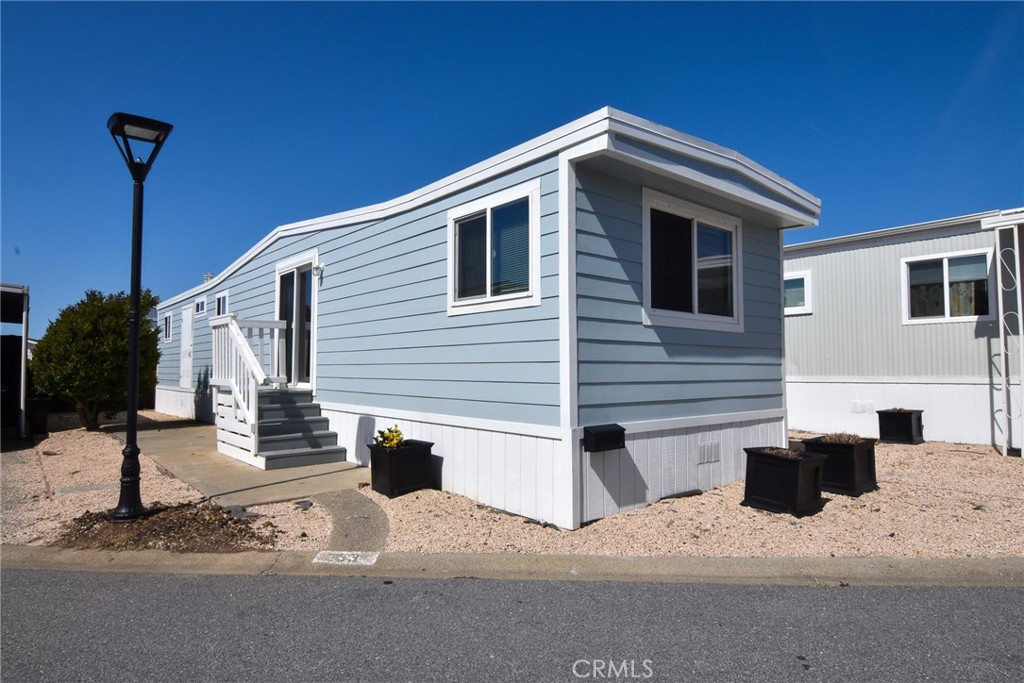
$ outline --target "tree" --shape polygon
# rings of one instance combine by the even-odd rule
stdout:
[[[98,429],[99,413],[120,410],[127,405],[129,313],[129,297],[123,292],[105,295],[95,290],[88,290],[82,300],[61,310],[56,321],[52,322],[35,349],[31,366],[37,388],[51,395],[74,400],[82,426],[90,430]],[[156,368],[159,357],[157,328],[144,323],[157,300],[148,289],[142,292],[140,302],[141,329],[140,334],[139,394],[143,395],[155,388]]]

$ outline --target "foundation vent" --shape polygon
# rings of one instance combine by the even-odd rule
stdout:
[[[720,461],[721,457],[721,446],[719,441],[703,443],[698,445],[698,464],[702,465]]]

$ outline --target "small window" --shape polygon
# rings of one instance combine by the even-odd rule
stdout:
[[[740,223],[738,219],[649,190],[645,190],[643,211],[644,273],[644,324],[676,326],[727,331],[742,331],[740,271]]]
[[[194,301],[194,313],[195,317],[200,317],[205,316],[206,312],[206,302],[205,298],[201,298]]]
[[[812,313],[811,271],[802,271],[784,274],[784,309],[785,315],[804,315]]]
[[[218,316],[226,315],[229,311],[228,306],[228,292],[221,292],[216,295],[215,300],[215,315]]]
[[[172,314],[166,314],[163,319],[163,338],[165,342],[170,342],[172,339]]]
[[[540,301],[540,271],[539,181],[533,181],[448,211],[449,251],[449,315],[539,305]]]
[[[990,250],[985,250],[914,259],[904,259],[904,323],[914,323],[972,321],[991,317]]]

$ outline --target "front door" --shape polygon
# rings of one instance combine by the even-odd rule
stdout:
[[[312,350],[313,282],[313,272],[312,262],[278,272],[278,319],[286,322],[285,341],[286,350],[285,361],[285,372],[290,386],[309,386],[311,381]]]
[[[181,314],[182,320],[181,327],[180,344],[179,385],[183,388],[192,388],[193,382],[193,306],[189,305],[182,308]]]

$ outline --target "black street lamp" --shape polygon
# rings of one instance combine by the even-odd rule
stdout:
[[[122,452],[122,459],[119,504],[110,517],[115,521],[129,521],[137,518],[147,512],[141,501],[139,451],[137,443],[139,376],[140,302],[141,294],[141,254],[143,199],[143,185],[155,159],[174,126],[160,121],[124,113],[115,113],[108,119],[107,126],[125,161],[134,180],[129,327],[128,390],[126,428],[126,444]],[[133,153],[130,141],[136,141],[136,148],[150,149],[148,159],[144,161]]]

